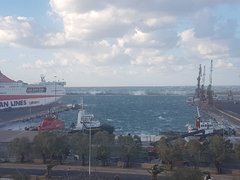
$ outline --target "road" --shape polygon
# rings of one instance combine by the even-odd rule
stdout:
[[[151,178],[147,170],[142,169],[126,168],[101,167],[92,167],[91,172],[91,179],[94,180],[98,179],[105,180],[113,180],[116,175],[121,179],[119,180],[150,180]],[[46,165],[42,164],[22,164],[4,163],[0,163],[0,175],[25,175],[44,176],[46,173]],[[60,165],[54,167],[51,173],[51,176],[59,176],[67,180],[69,176],[72,177],[76,177],[76,179],[89,179],[88,168],[87,166]],[[240,175],[238,170],[238,173],[232,174],[219,175],[212,173],[212,175],[214,179],[221,180],[240,180]],[[160,178],[161,180],[165,180],[167,179],[165,175],[161,173]],[[204,171],[208,171],[206,169],[202,169]]]
[[[91,170],[91,177],[97,177],[100,179],[113,180],[116,175],[120,178],[120,180],[124,179],[125,180],[144,180],[151,179],[151,178],[149,174],[146,170],[129,168],[128,169],[122,168],[100,167],[93,167]],[[44,176],[46,173],[46,165],[24,164],[19,164],[3,163],[1,164],[0,165],[0,175],[27,175]],[[84,179],[85,177],[87,180],[89,176],[88,171],[88,167],[79,166],[57,165],[59,166],[55,166],[51,172],[51,176],[59,176],[64,177],[67,179],[68,176],[79,177],[80,179]],[[160,179],[165,179],[164,177]]]

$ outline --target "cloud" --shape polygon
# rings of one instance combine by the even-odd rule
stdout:
[[[198,38],[196,37],[194,29],[188,29],[180,33],[179,34],[180,39],[179,42],[179,46],[187,52],[189,56],[197,57],[203,59],[220,59],[225,58],[229,56],[229,48],[226,44],[222,43],[219,41],[215,41],[210,38]]]
[[[234,65],[230,62],[229,62],[226,60],[218,59],[220,60],[214,61],[214,67],[219,68],[232,68],[233,66]]]
[[[216,64],[216,68],[231,68],[237,65],[240,54],[238,49],[239,45],[239,20],[218,12],[219,8],[226,5],[230,7],[239,5],[239,2],[220,0],[184,0],[175,2],[163,0],[153,0],[148,2],[141,0],[123,0],[119,1],[115,0],[67,0],[69,1],[49,0],[49,18],[53,23],[57,20],[61,28],[55,28],[54,31],[39,22],[35,18],[12,16],[0,17],[0,43],[7,46],[22,47],[31,49],[44,50],[49,53],[47,57],[32,56],[31,62],[24,62],[22,67],[26,69],[39,70],[43,69],[49,72],[55,68],[66,69],[71,69],[71,72],[76,74],[80,70],[89,75],[89,70],[94,75],[104,77],[111,75],[115,77],[120,76],[125,77],[129,76],[135,80],[132,76],[142,73],[150,74],[157,77],[159,73],[190,72],[195,65],[214,58]]]
[[[24,17],[17,17],[7,16],[5,17],[0,17],[0,43],[10,43],[8,42],[15,44],[20,41],[27,38],[32,35],[32,32],[31,19]]]
[[[2,64],[8,61],[5,59],[0,59],[0,64]]]

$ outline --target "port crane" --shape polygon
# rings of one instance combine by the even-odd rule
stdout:
[[[210,72],[209,79],[209,85],[207,89],[207,96],[208,104],[212,105],[213,103],[213,96],[212,83],[212,79],[213,65],[213,60],[211,60]]]

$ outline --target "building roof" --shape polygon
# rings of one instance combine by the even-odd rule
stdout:
[[[10,83],[15,82],[15,81],[9,78],[3,74],[2,73],[0,70],[0,83]]]

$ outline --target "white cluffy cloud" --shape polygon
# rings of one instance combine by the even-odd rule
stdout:
[[[228,57],[229,53],[229,49],[227,45],[222,43],[218,41],[214,41],[208,38],[197,38],[195,35],[194,29],[189,29],[184,31],[179,34],[180,39],[179,43],[180,47],[189,51],[197,56],[207,59],[215,59],[224,58]]]
[[[32,36],[32,32],[31,19],[24,17],[18,17],[6,16],[4,17],[0,17],[0,42],[2,43],[17,44],[14,42],[22,41],[23,39],[23,41],[29,37]]]
[[[105,79],[110,76],[108,85],[116,83],[113,78],[120,80],[119,85],[126,85],[124,80],[128,79],[127,85],[136,84],[137,78],[133,77],[142,74],[146,75],[145,82],[139,81],[142,83],[149,83],[149,76],[154,77],[159,84],[176,85],[180,81],[170,82],[165,78],[172,74],[172,79],[176,79],[181,76],[186,79],[186,84],[191,84],[194,80],[189,80],[189,74],[197,69],[198,64],[207,62],[212,58],[215,64],[215,68],[224,69],[231,69],[235,67],[239,67],[240,63],[236,60],[240,55],[238,48],[239,44],[239,20],[227,14],[221,14],[221,8],[226,6],[231,8],[235,8],[239,6],[238,2],[231,1],[227,2],[223,0],[184,0],[175,2],[163,0],[154,1],[132,0],[123,0],[119,1],[105,0],[98,1],[94,0],[70,0],[66,1],[50,0],[48,12],[51,23],[59,25],[53,28],[45,27],[50,25],[38,23],[34,17],[8,16],[0,16],[0,44],[8,47],[21,48],[34,49],[36,54],[31,56],[23,62],[22,68],[42,71],[51,73],[57,68],[64,70],[60,72],[68,72],[72,75],[77,75],[81,71],[82,75],[89,75],[88,70],[92,72],[93,83],[106,83]],[[77,85],[77,81],[69,80],[73,85]],[[22,51],[23,54],[28,52]]]

